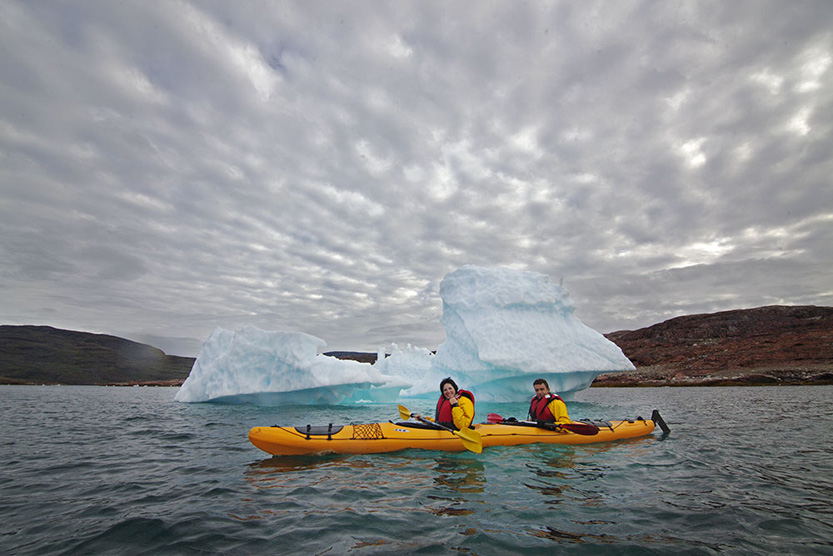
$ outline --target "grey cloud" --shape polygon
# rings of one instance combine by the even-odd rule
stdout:
[[[375,349],[380,342],[423,344],[442,341],[438,284],[444,274],[466,263],[526,268],[564,279],[584,322],[602,331],[647,325],[677,314],[774,303],[829,304],[831,280],[831,74],[830,3],[806,2],[599,3],[409,2],[386,4],[304,2],[275,4],[95,2],[76,4],[5,2],[2,10],[0,77],[0,290],[16,301],[0,305],[0,321],[23,324],[36,321],[139,338],[191,338],[190,351],[217,326],[300,329],[326,339],[332,349]]]

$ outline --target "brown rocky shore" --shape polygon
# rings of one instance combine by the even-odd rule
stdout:
[[[769,306],[758,308],[679,317],[640,330],[614,332],[605,336],[619,346],[636,367],[636,371],[598,375],[593,387],[788,385],[833,384],[833,308],[812,306]]]

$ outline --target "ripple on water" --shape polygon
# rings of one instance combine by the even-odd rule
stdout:
[[[827,403],[833,387],[804,388],[592,389],[570,404],[572,417],[610,418],[648,414],[658,406],[673,434],[600,445],[493,447],[480,454],[410,451],[381,455],[269,458],[250,445],[245,435],[253,425],[383,421],[397,416],[395,406],[340,408],[264,408],[173,403],[174,389],[37,388],[0,388],[0,496],[0,553],[27,554],[346,553],[596,554],[604,551],[619,554],[830,554],[833,448],[828,431],[833,419]],[[523,415],[526,404],[478,404],[478,412]],[[412,411],[430,411],[429,403],[414,402]]]

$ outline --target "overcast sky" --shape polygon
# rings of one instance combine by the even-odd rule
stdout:
[[[39,324],[127,337],[179,355],[194,355],[215,327],[303,331],[326,340],[329,349],[372,351],[391,342],[434,348],[444,340],[439,283],[445,274],[466,264],[532,270],[562,281],[584,323],[601,332],[639,328],[685,314],[772,305],[833,305],[833,5],[829,0],[683,2],[358,1],[354,2],[0,1],[0,324]]]

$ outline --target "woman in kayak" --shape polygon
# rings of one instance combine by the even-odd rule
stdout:
[[[444,426],[459,430],[471,427],[475,413],[474,404],[474,395],[468,390],[459,389],[454,380],[449,377],[442,380],[440,384],[440,396],[437,403],[434,419],[430,419]]]
[[[531,420],[549,423],[570,423],[571,421],[567,411],[566,405],[558,395],[550,393],[548,382],[542,378],[538,378],[533,383],[535,394],[530,403],[529,416]]]

